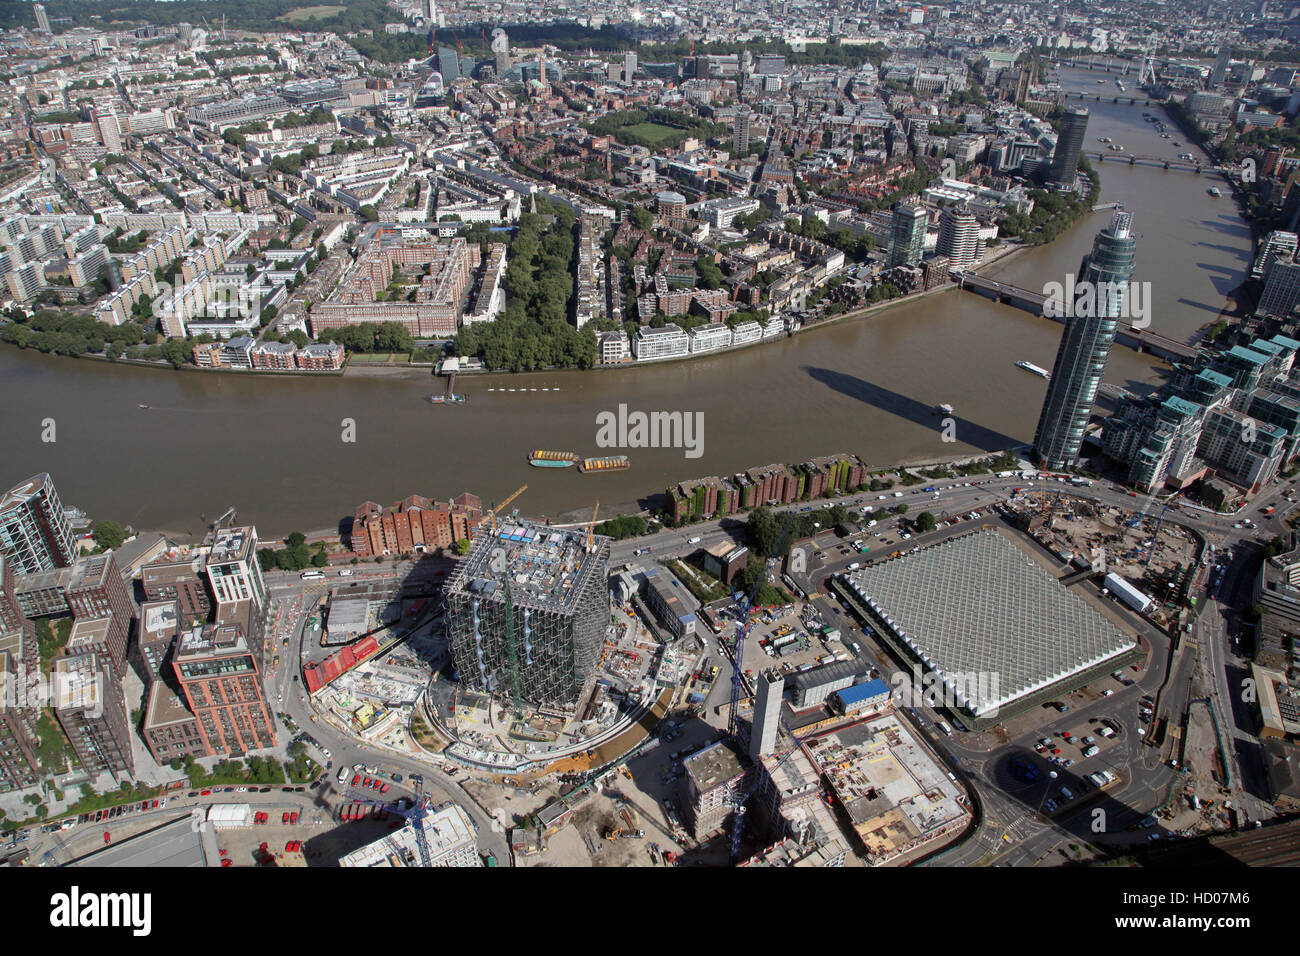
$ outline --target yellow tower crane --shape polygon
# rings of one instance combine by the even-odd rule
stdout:
[[[520,495],[529,487],[525,485],[518,489],[499,505],[495,506],[486,513],[490,520],[492,536],[495,538],[497,533],[497,514],[501,511]]]
[[[597,501],[593,510],[593,516],[588,528],[586,548],[588,552],[592,551],[594,547],[594,529],[600,505],[599,501]]]

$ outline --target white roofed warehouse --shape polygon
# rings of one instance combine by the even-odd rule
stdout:
[[[930,546],[911,554],[873,564],[837,579],[836,586],[865,620],[903,657],[936,674],[948,699],[983,725],[1035,705],[1050,696],[1080,687],[1101,670],[1110,670],[1136,655],[1136,641],[1103,615],[1080,590],[1066,588],[1045,568],[998,530],[982,530]]]

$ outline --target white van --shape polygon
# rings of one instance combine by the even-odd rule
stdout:
[[[701,542],[701,537],[695,536],[688,539],[688,544],[697,544]]]

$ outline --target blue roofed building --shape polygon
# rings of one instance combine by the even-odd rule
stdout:
[[[843,716],[848,716],[863,713],[878,713],[884,710],[890,705],[891,689],[883,679],[875,679],[834,692],[831,697],[830,704],[833,711]]]

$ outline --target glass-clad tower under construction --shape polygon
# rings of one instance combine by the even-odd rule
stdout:
[[[479,526],[471,551],[446,587],[448,624],[460,684],[504,700],[567,712],[575,710],[591,688],[609,622],[610,604],[608,585],[609,538],[594,536],[589,550],[586,534],[512,520],[493,530],[487,522]]]
[[[1129,282],[1133,272],[1136,241],[1131,231],[1131,213],[1116,212],[1109,227],[1096,236],[1091,253],[1083,257],[1062,336],[1034,440],[1035,455],[1043,468],[1054,470],[1070,468],[1076,463],[1099,385],[1101,381],[1120,317],[1124,314]]]

